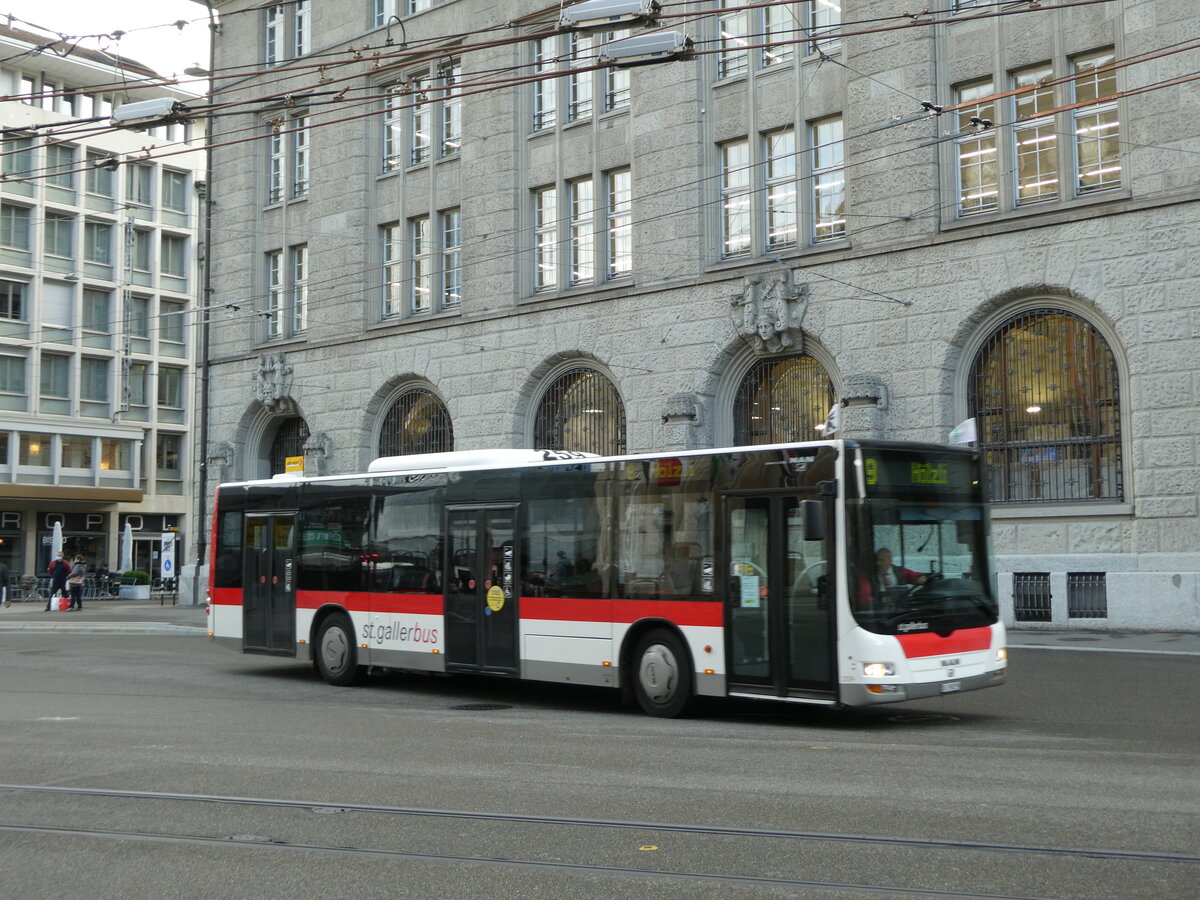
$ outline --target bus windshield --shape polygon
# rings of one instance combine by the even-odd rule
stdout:
[[[960,629],[991,625],[999,619],[988,559],[987,525],[976,460],[967,455],[939,457],[937,453],[871,451],[863,461],[865,498],[848,502],[852,554],[849,586],[853,613],[861,626],[878,634],[903,634],[929,631],[944,634]]]

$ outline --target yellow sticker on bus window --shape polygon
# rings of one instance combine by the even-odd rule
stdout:
[[[488,589],[487,596],[487,604],[491,610],[497,612],[501,610],[505,603],[505,595],[503,590],[499,585],[495,585]]]

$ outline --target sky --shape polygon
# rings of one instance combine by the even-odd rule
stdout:
[[[13,21],[14,27],[28,28],[30,23],[53,32],[73,36],[109,34],[119,30],[127,33],[118,41],[107,40],[104,44],[92,37],[80,42],[81,47],[120,53],[149,66],[165,76],[184,76],[183,70],[196,64],[207,69],[209,40],[206,5],[190,0],[48,0],[0,0],[0,14],[11,14],[23,21]],[[171,24],[182,19],[190,23],[181,30]],[[204,90],[200,83],[196,90]]]

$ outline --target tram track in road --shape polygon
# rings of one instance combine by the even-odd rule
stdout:
[[[689,824],[409,807],[368,804],[336,804],[314,801],[45,785],[0,784],[0,795],[31,794],[232,806],[269,809],[308,811],[316,815],[351,813],[447,820],[462,820],[501,824],[592,829],[618,829],[657,834],[672,834],[758,840],[765,839],[939,851],[954,851],[1161,864],[1200,865],[1200,854],[1036,845],[947,839]],[[500,861],[506,864],[637,872],[705,878],[776,882],[772,879],[716,874],[655,872],[637,867],[600,867],[539,861],[435,854],[372,848],[353,848],[273,841],[269,839],[189,837],[150,833],[60,828],[0,821],[0,831],[58,831],[153,841],[191,840],[202,843],[237,843],[278,846],[332,852],[352,852],[478,862]],[[1002,895],[949,892],[947,896],[997,897]],[[811,882],[780,880],[778,884],[807,884]],[[912,892],[938,895],[937,891]]]

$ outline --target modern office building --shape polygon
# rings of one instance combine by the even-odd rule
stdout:
[[[185,561],[189,516],[194,512],[190,433],[193,417],[193,310],[196,292],[198,199],[204,173],[203,124],[164,121],[150,131],[112,127],[113,110],[145,100],[192,103],[197,96],[169,85],[140,63],[10,26],[0,25],[0,124],[4,127],[0,182],[0,556],[15,577],[45,574],[55,521],[61,524],[65,551],[117,569],[126,522],[133,534],[132,566],[160,576],[163,540],[177,543],[176,560]]]
[[[213,310],[206,456],[209,483],[278,474],[294,459],[316,474],[362,471],[374,457],[452,449],[552,447],[618,454],[819,438],[837,407],[837,435],[942,442],[973,432],[987,459],[1001,602],[1011,625],[1100,628],[1200,628],[1200,513],[1195,486],[1200,439],[1195,362],[1200,354],[1200,59],[1200,7],[1178,0],[1075,3],[938,2],[919,14],[900,0],[804,0],[778,4],[364,0],[221,1],[215,63]]]

